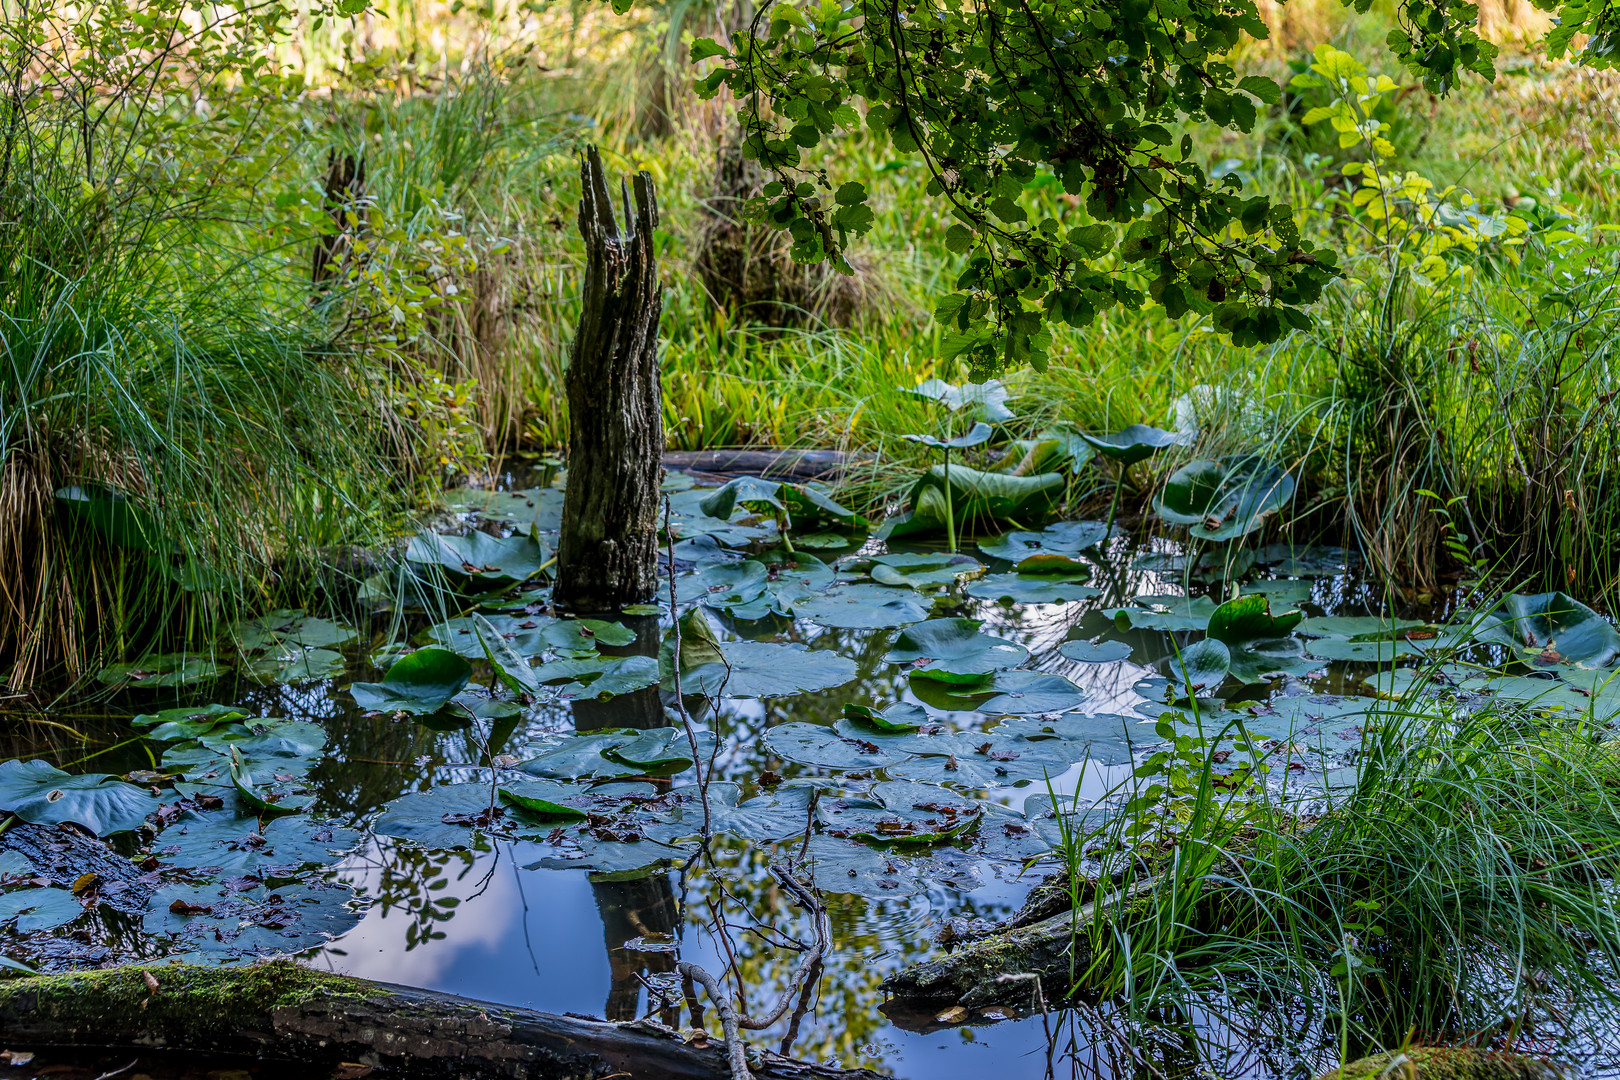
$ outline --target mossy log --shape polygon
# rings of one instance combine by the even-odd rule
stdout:
[[[1556,1080],[1565,1075],[1558,1067],[1544,1060],[1505,1052],[1467,1048],[1417,1047],[1401,1051],[1384,1053],[1364,1058],[1324,1073],[1317,1080]]]
[[[185,965],[116,968],[0,981],[0,1029],[10,1046],[172,1050],[199,1055],[227,1055],[318,1066],[352,1062],[373,1066],[382,1075],[424,1080],[521,1077],[525,1080],[605,1080],[606,1076],[716,1080],[731,1076],[722,1047],[689,1045],[669,1030],[649,1023],[620,1024],[549,1014],[315,971],[286,960],[230,969]],[[755,1075],[782,1080],[875,1080],[876,1074],[800,1062],[766,1052]]]

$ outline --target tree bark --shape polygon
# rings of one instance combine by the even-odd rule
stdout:
[[[623,193],[626,232],[619,230],[598,152],[592,146],[583,158],[579,226],[587,249],[581,313],[565,380],[570,422],[568,465],[554,603],[575,612],[608,612],[653,599],[657,584],[657,534],[663,436],[657,338],[662,299],[653,244],[658,215],[651,177],[643,171],[634,178],[636,208],[632,219],[627,193]]]
[[[0,981],[0,1028],[9,1046],[162,1049],[197,1055],[230,1055],[304,1064],[312,1077],[343,1061],[376,1065],[380,1075],[427,1080],[510,1078],[528,1080],[605,1080],[609,1077],[708,1080],[729,1079],[728,1063],[718,1042],[701,1049],[654,1025],[613,1023],[549,1014],[314,971],[285,960],[233,969],[178,965],[128,967]],[[767,1053],[757,1075],[768,1080],[878,1080],[876,1074],[799,1062]]]

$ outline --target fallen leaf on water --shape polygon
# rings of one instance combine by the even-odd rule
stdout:
[[[88,872],[78,877],[73,883],[71,887],[71,892],[75,895],[79,895],[94,886],[99,879],[95,872]]]
[[[937,1022],[945,1024],[956,1024],[961,1023],[968,1019],[969,1013],[967,1009],[959,1005],[948,1008],[937,1014],[935,1018]]]
[[[373,1067],[359,1063],[343,1062],[337,1065],[331,1074],[332,1080],[357,1080],[368,1075],[373,1071]]]

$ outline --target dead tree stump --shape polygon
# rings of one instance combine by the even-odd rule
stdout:
[[[557,606],[577,612],[607,612],[653,599],[657,585],[657,534],[663,436],[657,338],[662,301],[653,243],[658,214],[651,176],[642,171],[634,178],[635,216],[621,182],[626,231],[620,232],[598,152],[591,146],[583,159],[579,226],[587,249],[581,313],[564,384],[569,408],[568,468],[554,596]]]

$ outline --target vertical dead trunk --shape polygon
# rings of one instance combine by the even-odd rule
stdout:
[[[568,467],[554,600],[559,607],[578,612],[605,612],[653,599],[657,584],[658,499],[663,441],[657,338],[662,299],[653,245],[658,213],[651,177],[643,171],[634,178],[635,216],[621,182],[626,231],[619,230],[600,159],[593,146],[583,158],[579,223],[586,251],[581,313],[565,381],[570,420]]]
[[[364,163],[355,154],[329,150],[327,174],[324,181],[324,207],[333,224],[334,233],[316,238],[312,261],[312,283],[318,292],[345,273],[356,233],[364,228],[367,216],[364,200],[366,179]]]

